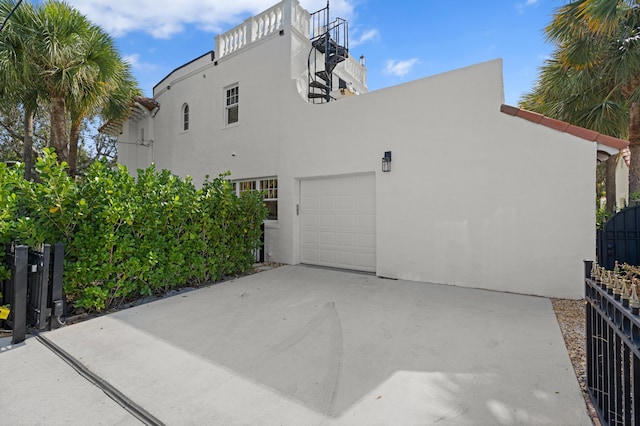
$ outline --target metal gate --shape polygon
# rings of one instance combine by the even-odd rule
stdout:
[[[640,265],[640,205],[635,206],[628,207],[620,211],[614,215],[604,224],[603,229],[598,231],[597,236],[597,254],[598,264],[609,270],[613,270],[617,260],[620,264],[625,263],[632,265]]]
[[[10,306],[10,312],[7,318],[0,322],[12,329],[12,344],[23,342],[28,327],[37,331],[50,330],[60,327],[65,322],[66,310],[62,285],[63,274],[64,248],[63,244],[55,244],[52,248],[49,244],[44,244],[36,250],[31,250],[26,245],[8,246],[5,261],[11,272],[9,279],[0,282],[0,306]]]

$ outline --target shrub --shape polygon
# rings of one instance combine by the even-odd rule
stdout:
[[[0,242],[18,241],[30,245],[60,241],[65,242],[65,263],[64,286],[68,299],[77,307],[97,310],[108,309],[130,299],[161,292],[188,284],[199,284],[246,271],[253,263],[253,250],[258,247],[261,235],[260,226],[267,214],[261,195],[256,193],[236,197],[224,176],[205,181],[201,189],[196,189],[190,179],[182,179],[165,170],[157,171],[153,166],[139,172],[135,180],[124,167],[112,168],[105,162],[95,162],[81,181],[75,181],[67,176],[64,164],[58,166],[54,152],[46,150],[36,165],[40,180],[36,183],[23,180],[20,168],[12,170],[0,164]],[[6,275],[6,267],[0,273]]]

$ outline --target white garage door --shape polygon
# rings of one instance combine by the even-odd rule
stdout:
[[[300,209],[301,221],[301,259],[302,263],[365,271],[375,272],[375,247],[375,178],[373,173],[369,174],[354,175],[302,180],[300,185],[301,197]]]

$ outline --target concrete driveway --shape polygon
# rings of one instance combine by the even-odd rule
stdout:
[[[161,421],[173,425],[504,425],[514,424],[591,425],[549,299],[431,284],[383,279],[368,275],[299,266],[285,266],[168,298],[47,333],[45,336]],[[66,424],[137,424],[136,420],[96,389],[32,338],[24,344],[0,354],[0,379],[22,377],[25,389],[0,386],[1,424],[37,424],[42,418],[52,425],[51,416],[41,415],[48,405],[83,400],[83,408],[71,406],[52,419]],[[28,371],[41,364],[51,365],[42,385],[51,397],[20,405],[38,377],[30,377]]]

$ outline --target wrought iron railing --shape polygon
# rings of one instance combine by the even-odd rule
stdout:
[[[640,425],[640,299],[640,270],[630,266],[615,267],[613,271],[604,269],[591,261],[585,261],[586,348],[586,374],[588,392],[603,425]]]

